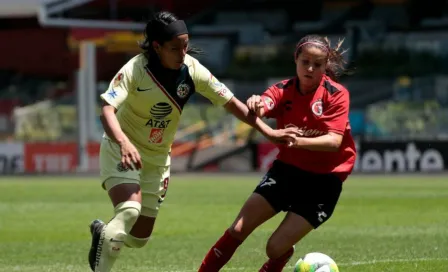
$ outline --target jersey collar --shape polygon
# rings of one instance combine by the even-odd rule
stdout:
[[[311,93],[307,94],[303,94],[300,90],[300,81],[298,77],[296,76],[294,79],[294,84],[295,88],[299,94],[303,96],[308,96],[306,95],[313,94]],[[324,88],[324,83],[327,79],[328,81],[328,76],[324,74],[315,92],[312,92],[314,93],[320,90],[320,88]]]

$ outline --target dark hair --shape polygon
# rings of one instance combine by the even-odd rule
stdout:
[[[307,35],[300,40],[296,46],[296,50],[294,55],[296,59],[305,47],[313,47],[311,46],[319,47],[323,49],[328,52],[328,61],[326,70],[326,74],[333,80],[337,82],[339,77],[347,72],[344,66],[346,62],[344,59],[343,54],[348,50],[342,50],[341,47],[344,40],[339,40],[336,46],[332,48],[330,42],[328,38],[317,35]]]
[[[156,41],[160,44],[163,45],[164,42],[169,41],[169,39],[165,37],[166,38],[158,38],[162,36],[157,35],[165,26],[171,24],[179,19],[173,14],[167,11],[163,11],[155,13],[152,19],[147,22],[144,32],[144,41],[139,43],[139,47],[144,50],[147,57],[154,57],[152,56],[158,57],[152,45],[152,41]],[[187,54],[200,54],[203,52],[199,48],[193,47],[189,45],[187,50]]]

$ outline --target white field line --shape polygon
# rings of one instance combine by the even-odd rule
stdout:
[[[397,263],[416,262],[437,261],[447,261],[448,259],[448,258],[417,258],[413,259],[382,259],[367,261],[359,261],[343,263],[338,263],[338,266],[343,267],[349,267],[367,265],[371,264],[388,263]],[[224,268],[221,270],[226,271],[234,271],[249,270],[254,268],[244,267],[232,267],[230,268]],[[198,270],[174,270],[172,271],[164,271],[167,272],[194,272]],[[291,266],[284,267],[287,269],[291,269],[295,267],[290,265]]]

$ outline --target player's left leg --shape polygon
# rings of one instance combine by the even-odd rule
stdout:
[[[144,168],[142,169],[140,185],[141,183],[142,206],[140,215],[130,232],[126,237],[125,242],[125,246],[132,248],[143,248],[148,242],[152,233],[159,210],[165,198],[168,188],[170,176],[170,166],[157,166],[146,163]]]
[[[292,256],[294,252],[294,248],[293,246],[315,228],[305,219],[301,216],[291,212],[288,212],[284,219],[278,228],[277,228],[268,241],[266,248],[266,253],[269,259],[261,268],[259,272],[280,272],[284,267]]]
[[[314,229],[316,229],[330,218],[338,201],[342,188],[342,182],[336,177],[332,175],[321,175],[304,172],[298,176],[305,179],[295,183],[291,183],[291,190],[295,191],[297,196],[292,202],[287,214],[282,222],[269,239],[266,248],[266,252],[269,259],[262,267],[259,272],[280,272],[290,259],[294,252],[294,245],[298,242]]]

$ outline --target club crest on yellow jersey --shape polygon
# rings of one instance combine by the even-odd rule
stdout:
[[[184,83],[180,84],[177,88],[177,93],[178,97],[183,99],[183,98],[187,97],[188,93],[189,95],[190,90],[190,86],[187,84]]]

